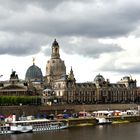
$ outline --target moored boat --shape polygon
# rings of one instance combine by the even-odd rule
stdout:
[[[66,122],[62,122],[54,120],[42,119],[29,119],[28,121],[28,119],[16,121],[16,117],[14,115],[11,122],[6,122],[5,126],[1,126],[0,129],[0,134],[4,134],[17,133],[27,133],[32,132],[43,131],[58,130],[68,128],[68,123]]]
[[[68,128],[68,124],[63,122],[58,121],[54,121],[46,119],[35,119],[31,120],[27,120],[21,121],[16,121],[21,123],[23,123],[21,124],[27,123],[32,126],[32,130],[33,132],[40,131],[45,131],[56,130]]]
[[[96,118],[97,122],[98,125],[111,124],[112,124],[112,121],[108,120],[110,119],[105,118],[101,117],[103,118]]]

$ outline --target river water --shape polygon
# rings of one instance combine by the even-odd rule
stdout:
[[[75,127],[61,130],[53,131],[40,132],[21,134],[16,134],[4,135],[0,135],[0,140],[140,140],[140,123],[131,123],[127,124],[115,124],[111,125],[95,126],[89,126]]]

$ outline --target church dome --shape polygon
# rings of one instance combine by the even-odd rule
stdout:
[[[63,75],[66,75],[66,68],[64,62],[64,61],[59,58],[60,59],[50,59],[47,64],[46,69],[46,73],[47,75],[51,75],[56,76],[56,74],[59,78],[58,79]]]
[[[100,82],[104,82],[105,80],[103,76],[99,74],[94,78],[94,81],[95,83]]]
[[[27,81],[31,80],[29,81],[40,82],[44,79],[43,78],[42,72],[40,68],[34,64],[28,68],[26,72],[25,80]]]

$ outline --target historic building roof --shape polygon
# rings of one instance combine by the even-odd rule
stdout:
[[[33,65],[28,68],[26,72],[25,79],[27,81],[40,82],[43,80],[43,77],[41,69],[37,66],[35,64],[33,59]]]
[[[27,89],[23,86],[19,85],[12,85],[14,84],[6,86],[0,89],[3,89],[1,90],[5,89],[9,90],[16,89]]]
[[[94,81],[95,83],[100,82],[104,82],[105,80],[103,76],[99,74],[94,78]]]
[[[93,83],[87,82],[89,83],[77,83],[76,86],[78,88],[96,88],[96,85]]]

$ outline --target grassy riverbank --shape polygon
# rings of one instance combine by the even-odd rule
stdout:
[[[63,119],[60,121],[67,121],[70,127],[77,126],[86,126],[93,125],[97,125],[97,122],[95,118],[70,118],[68,119]],[[113,117],[107,118],[112,121],[112,124],[123,124],[135,122],[140,122],[140,116],[128,116],[124,117]]]
[[[126,120],[122,120],[120,121],[113,121],[112,124],[119,124],[130,123],[130,121]]]

